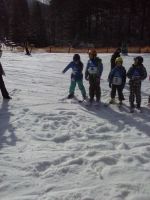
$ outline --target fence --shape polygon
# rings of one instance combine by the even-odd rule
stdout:
[[[90,48],[79,48],[63,47],[59,47],[51,46],[48,48],[46,48],[46,51],[50,53],[87,53]],[[128,53],[150,53],[150,46],[145,46],[147,47],[128,47]],[[117,48],[110,47],[107,47],[103,48],[96,48],[97,52],[100,53],[113,53],[116,49]]]

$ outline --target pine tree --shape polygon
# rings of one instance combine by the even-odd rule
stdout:
[[[30,19],[31,19],[29,25],[30,23],[30,41],[35,44],[37,45],[35,46],[46,46],[47,44],[47,40],[46,29],[44,17],[42,12],[43,6],[40,2],[36,2],[34,1],[31,8]]]
[[[7,34],[8,22],[8,18],[7,13],[6,4],[4,0],[1,0],[0,3],[0,40],[3,40],[6,34]]]
[[[24,42],[28,40],[29,32],[29,10],[27,0],[13,0],[10,5],[9,22],[9,36],[12,41],[17,42]]]

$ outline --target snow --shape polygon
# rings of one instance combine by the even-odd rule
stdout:
[[[10,101],[3,101],[0,96],[0,199],[3,200],[107,200],[150,200],[150,126],[149,115],[150,111],[147,106],[148,96],[150,93],[150,86],[148,77],[142,84],[142,104],[144,112],[140,114],[136,112],[132,114],[128,112],[128,107],[121,109],[114,105],[107,107],[103,105],[109,98],[110,90],[108,86],[107,78],[110,67],[110,58],[111,54],[99,54],[98,56],[102,58],[104,65],[104,71],[101,82],[102,94],[102,105],[98,108],[93,106],[89,108],[84,105],[65,99],[67,95],[70,81],[70,72],[63,74],[61,73],[64,68],[72,59],[73,54],[34,53],[32,57],[26,56],[22,53],[16,53],[4,51],[1,61],[6,73],[5,83],[13,99]],[[129,54],[129,56],[123,57],[126,70],[130,67],[136,54]],[[150,71],[149,67],[150,59],[149,54],[143,54],[145,65],[149,75]],[[127,83],[124,93],[126,98],[125,103],[128,106],[129,87]],[[85,65],[88,58],[88,54],[81,54],[81,58]],[[81,96],[78,87],[75,93],[80,100]],[[88,92],[88,82],[84,81],[87,92]]]

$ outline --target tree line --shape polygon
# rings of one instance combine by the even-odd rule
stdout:
[[[16,43],[29,42],[38,47],[42,47],[51,45],[58,46],[64,46],[83,47],[93,45],[96,47],[120,46],[123,42],[133,46],[141,46],[150,45],[150,25],[149,21],[150,13],[150,1],[144,0],[93,0],[50,0],[48,4],[45,4],[44,0],[40,2],[36,0],[0,0],[0,40],[8,39]]]

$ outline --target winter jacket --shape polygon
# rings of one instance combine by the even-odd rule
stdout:
[[[133,64],[129,69],[127,73],[127,77],[131,80],[129,80],[129,84],[131,84],[137,82],[141,83],[142,80],[146,79],[147,75],[147,73],[146,69],[143,64],[142,64],[138,66],[137,66]]]
[[[1,77],[3,75],[5,75],[5,73],[1,64],[0,62],[0,73]]]
[[[116,85],[121,85],[122,87],[123,88],[124,88],[126,81],[126,71],[124,67],[122,66],[116,66],[116,67],[112,69],[109,75],[109,80],[108,78],[110,86],[111,84]]]
[[[111,69],[113,69],[116,65],[115,61],[117,57],[120,57],[120,53],[116,52],[112,55],[110,62],[111,62]]]
[[[83,67],[83,63],[81,61],[78,63],[76,63],[73,61],[69,63],[63,71],[63,73],[64,73],[70,69],[71,68],[72,69],[71,78],[71,79],[78,80],[82,80],[83,78],[83,73],[82,75]]]
[[[85,79],[87,79],[91,76],[93,77],[100,78],[102,74],[103,70],[103,66],[102,61],[100,58],[96,57],[95,59],[91,59],[88,61],[85,73]]]

